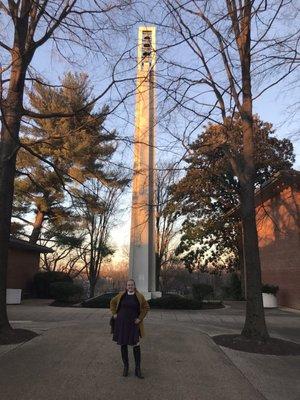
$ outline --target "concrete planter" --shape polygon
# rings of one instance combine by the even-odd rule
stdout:
[[[9,304],[20,304],[21,302],[21,297],[22,289],[6,289],[6,303]]]
[[[162,296],[162,292],[158,291],[153,292],[155,291],[151,292],[151,295],[152,299],[161,298]]]
[[[278,306],[278,304],[276,296],[272,294],[268,293],[262,293],[263,303],[263,307],[266,308],[277,308]]]

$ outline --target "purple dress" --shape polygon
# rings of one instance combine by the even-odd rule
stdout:
[[[117,342],[118,345],[136,345],[139,341],[140,334],[138,325],[134,323],[140,312],[140,305],[136,295],[130,295],[126,292],[123,296],[120,302],[117,313],[117,318],[116,318],[113,336],[113,341]]]

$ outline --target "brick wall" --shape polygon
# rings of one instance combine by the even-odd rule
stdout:
[[[289,187],[283,190],[257,207],[257,224],[262,272],[262,279],[263,283],[275,284],[279,286],[278,300],[280,305],[296,308],[300,309],[300,192]]]
[[[21,249],[9,248],[8,265],[7,288],[10,288],[14,289],[19,288],[27,290],[31,289],[34,274],[38,271],[39,265],[39,253]]]

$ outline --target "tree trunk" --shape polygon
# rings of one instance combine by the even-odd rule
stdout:
[[[156,253],[156,289],[157,291],[161,290],[160,285],[160,281],[161,267],[161,258],[157,252]]]
[[[30,237],[29,242],[35,244],[36,244],[40,236],[41,230],[45,215],[44,214],[44,213],[39,210],[38,210]]]
[[[1,135],[0,158],[0,332],[6,331],[12,329],[9,323],[7,315],[6,298],[7,273],[8,261],[8,253],[10,233],[14,188],[14,182],[16,162],[16,157],[19,146],[19,135],[22,113],[24,88],[26,71],[33,54],[24,57],[24,41],[26,37],[26,33],[23,28],[26,27],[26,21],[24,20],[24,25],[17,31],[12,52],[12,67],[8,91],[6,98],[2,103],[2,122]],[[20,38],[22,44],[19,48],[16,44]]]
[[[238,231],[237,242],[238,253],[239,261],[239,267],[238,265],[241,283],[241,287],[242,293],[243,298],[246,299],[247,296],[246,291],[245,271],[244,253],[243,250],[243,228],[241,223],[240,222],[237,226]]]
[[[95,291],[96,283],[95,279],[90,279],[90,285],[89,294],[89,298],[93,298],[95,295]]]
[[[247,91],[244,97],[243,112],[241,113],[243,129],[243,171],[240,177],[241,216],[243,232],[243,246],[246,289],[246,317],[242,335],[256,340],[265,341],[269,337],[265,321],[261,290],[261,271],[256,220],[254,192],[255,189],[254,184],[255,168],[254,163],[254,143],[252,105],[251,96],[247,95]],[[249,85],[248,93],[252,93]]]
[[[14,178],[16,157],[14,146],[15,144],[12,139],[8,138],[9,134],[6,128],[4,126],[1,133],[2,142],[1,145],[1,161],[0,184],[0,332],[6,331],[11,329],[7,316],[6,297],[7,272],[9,243],[12,207],[14,182]]]
[[[242,335],[248,337],[264,341],[268,339],[269,335],[266,327],[261,290],[261,272],[257,232],[255,214],[254,191],[254,185],[250,182],[242,186],[242,200],[241,204],[243,231],[243,239],[245,256],[246,276],[247,287],[246,288],[247,299],[246,308],[246,317]]]
[[[14,186],[14,181],[16,161],[16,157],[18,146],[18,136],[20,127],[21,115],[17,107],[20,106],[20,96],[22,100],[22,93],[18,92],[10,92],[5,102],[4,107],[2,127],[1,131],[0,186],[0,332],[11,329],[7,316],[6,297],[7,272],[8,262],[8,254],[10,233]]]
[[[254,183],[255,170],[254,161],[254,151],[253,122],[252,107],[250,83],[248,82],[249,87],[244,96],[243,112],[241,113],[243,129],[243,171],[240,177],[241,214],[243,233],[243,246],[246,288],[246,317],[242,335],[257,340],[265,341],[269,337],[265,321],[261,290],[261,271],[256,220],[254,193],[255,188]]]
[[[266,341],[269,337],[265,321],[261,290],[261,271],[256,223],[254,192],[255,188],[254,183],[255,172],[254,155],[255,150],[254,145],[253,113],[252,100],[251,75],[251,17],[252,3],[250,0],[246,0],[244,4],[243,16],[241,22],[241,34],[237,36],[237,44],[239,49],[242,78],[242,104],[240,108],[240,112],[242,121],[243,143],[242,172],[240,176],[241,194],[241,208],[243,232],[243,246],[246,281],[246,292],[247,296],[245,325],[242,331],[242,335],[256,340]]]
[[[89,265],[89,276],[88,274],[90,286],[89,293],[89,298],[93,298],[95,295],[95,289],[97,281],[97,277],[94,262],[94,256],[92,253],[91,258]]]
[[[265,341],[269,337],[265,321],[261,290],[261,271],[256,221],[255,202],[254,193],[255,189],[254,184],[255,169],[254,160],[254,141],[253,122],[252,103],[250,79],[250,74],[244,74],[244,83],[243,108],[241,114],[243,130],[243,172],[240,178],[241,213],[243,237],[243,246],[246,288],[246,317],[242,335],[257,340]]]

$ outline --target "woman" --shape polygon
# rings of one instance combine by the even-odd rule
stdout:
[[[141,375],[141,354],[139,340],[140,337],[144,337],[144,331],[143,320],[150,308],[148,303],[142,294],[136,290],[134,279],[128,279],[126,286],[126,290],[120,293],[111,300],[110,305],[110,309],[115,319],[116,318],[114,326],[113,339],[117,344],[121,346],[121,353],[124,366],[123,376],[127,377],[129,368],[128,351],[128,345],[133,346],[133,351],[135,362],[135,376],[141,379],[145,378]]]

